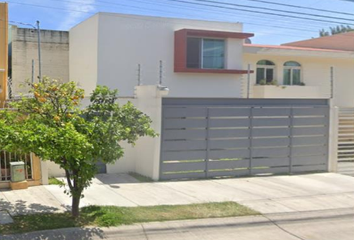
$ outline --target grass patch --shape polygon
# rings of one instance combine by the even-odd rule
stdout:
[[[105,206],[90,206],[82,208],[80,218],[76,220],[72,219],[69,213],[38,214],[34,215],[18,216],[14,217],[14,224],[0,225],[0,234],[4,234],[21,233],[34,231],[56,229],[61,228],[76,227],[91,226],[106,227],[124,225],[146,222],[179,220],[194,219],[231,217],[240,216],[258,215],[259,213],[251,209],[234,202],[224,202],[222,203],[209,203],[201,204],[179,205],[171,205],[146,207],[127,207]]]
[[[58,180],[57,178],[52,177],[48,179],[49,185],[63,185],[63,181]]]
[[[128,174],[133,177],[139,181],[140,182],[154,182],[152,178],[141,175],[137,173],[131,172]]]

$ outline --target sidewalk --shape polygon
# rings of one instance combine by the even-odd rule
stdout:
[[[137,206],[170,205],[213,202],[234,201],[250,207],[264,214],[273,213],[296,212],[337,209],[354,208],[354,177],[331,173],[305,175],[261,177],[231,179],[209,180],[170,182],[136,183],[135,179],[127,175],[107,174],[97,176],[92,185],[84,192],[85,198],[82,199],[81,206],[90,205],[105,205],[126,206],[130,207]],[[55,185],[32,187],[26,190],[8,191],[0,191],[0,210],[7,210],[13,215],[43,212],[57,212],[67,210],[71,203],[71,199],[63,193],[63,189]]]
[[[94,240],[99,239],[134,240],[201,240],[235,240],[297,240],[301,239],[312,240],[351,240],[354,233],[354,208],[350,209],[296,213],[278,214],[272,214],[261,216],[230,218],[193,220],[165,222],[158,222],[139,224],[109,228],[75,228],[36,232],[19,235],[4,236],[0,239],[7,240],[54,239],[78,240],[79,239],[90,239]]]

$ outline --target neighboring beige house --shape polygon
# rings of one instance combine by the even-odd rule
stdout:
[[[11,26],[9,32],[10,37],[9,40],[9,74],[12,84],[11,89],[13,97],[20,93],[24,93],[28,90],[23,84],[27,80],[31,80],[32,76],[32,60],[34,60],[34,81],[38,81],[38,40],[37,31],[31,28],[19,28],[16,26]],[[65,31],[41,30],[41,43],[42,65],[42,76],[46,76],[64,81],[64,82],[69,80],[69,33]]]
[[[333,98],[333,102],[334,106],[343,107],[354,107],[354,96],[353,92],[354,86],[354,51],[348,51],[332,49],[286,46],[280,46],[249,44],[245,44],[243,57],[244,69],[249,63],[256,74],[251,74],[249,93],[250,98],[302,98],[307,99],[311,98],[322,99],[328,99]],[[277,86],[260,85],[261,80],[266,80],[269,84],[272,80],[276,80]],[[331,74],[331,67],[333,70]],[[244,91],[246,97],[246,91]]]

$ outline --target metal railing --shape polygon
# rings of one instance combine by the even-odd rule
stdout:
[[[339,108],[339,114],[338,135],[338,161],[354,161],[354,108]]]
[[[5,151],[0,151],[0,170],[1,168],[0,175],[0,182],[6,182],[11,180],[10,162],[16,162],[21,161],[25,163],[25,178],[28,180],[32,179],[33,173],[33,167],[32,154],[31,154],[10,153]]]

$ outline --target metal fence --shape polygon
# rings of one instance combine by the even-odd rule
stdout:
[[[354,162],[354,108],[339,108],[339,112],[338,139],[338,161],[350,161]]]
[[[247,176],[263,174],[281,174],[326,171],[328,162],[329,107],[326,100],[271,100],[267,99],[259,100],[252,99],[248,100],[164,99],[163,104],[163,118],[160,172],[160,179],[206,178],[228,176]]]
[[[25,164],[25,177],[27,180],[32,179],[33,170],[32,167],[32,154],[27,154],[11,153],[4,151],[0,151],[0,170],[1,168],[0,175],[0,182],[6,182],[11,180],[10,162],[14,162],[23,161]]]

